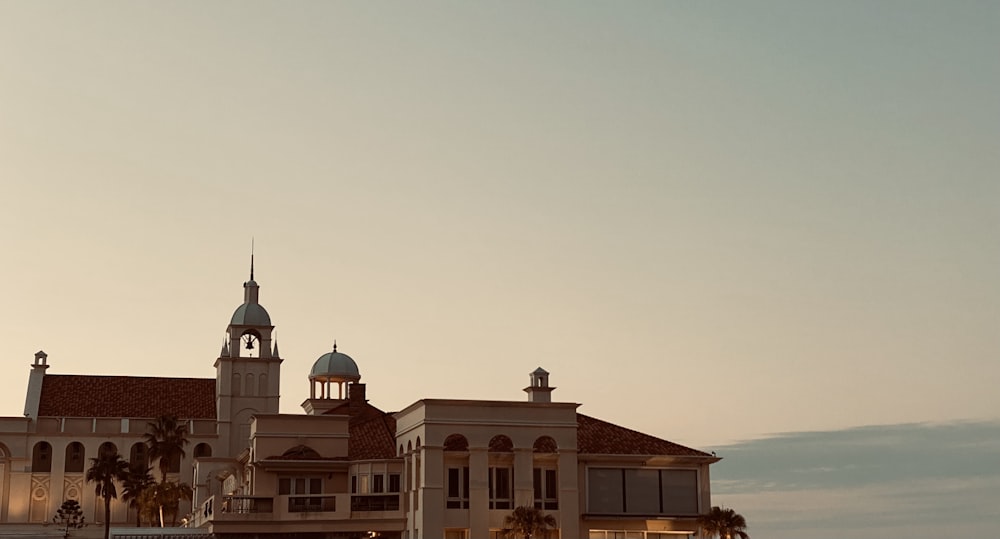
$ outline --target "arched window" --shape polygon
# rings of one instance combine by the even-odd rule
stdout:
[[[129,461],[132,466],[145,468],[149,467],[147,448],[145,444],[140,442],[132,445],[130,451]]]
[[[51,473],[52,457],[52,450],[51,445],[47,442],[39,442],[34,445],[32,455],[32,467],[31,469],[33,473]]]
[[[445,440],[443,446],[443,451],[468,451],[469,447],[468,440],[463,435],[455,433],[448,436]]]
[[[212,453],[212,449],[210,445],[206,443],[200,443],[195,446],[194,452],[194,458],[211,457]]]
[[[238,397],[241,393],[241,384],[242,382],[240,374],[236,373],[233,373],[232,378],[231,388],[232,396]]]
[[[245,383],[246,387],[245,396],[255,396],[255,378],[252,373],[248,373],[245,377]]]
[[[69,473],[78,473],[83,472],[85,460],[85,452],[83,444],[79,442],[71,442],[66,448],[64,472]]]
[[[316,460],[322,458],[316,451],[309,447],[304,445],[298,445],[285,451],[282,456],[289,459]]]
[[[258,377],[258,382],[259,390],[257,394],[260,396],[268,396],[267,381],[267,374],[260,374]]]
[[[112,455],[118,453],[117,447],[114,443],[110,442],[103,442],[99,448],[98,453],[99,456]]]
[[[510,438],[504,435],[497,435],[492,438],[489,443],[489,452],[513,452],[513,443]]]
[[[541,436],[533,443],[533,452],[540,453],[557,453],[558,447],[554,439],[548,436]]]

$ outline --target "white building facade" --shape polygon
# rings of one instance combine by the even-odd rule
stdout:
[[[285,539],[422,538],[502,538],[505,518],[518,506],[534,507],[556,519],[550,537],[673,539],[695,535],[697,517],[711,508],[709,467],[718,457],[578,413],[579,404],[554,401],[548,373],[539,368],[530,374],[526,399],[506,401],[422,399],[393,414],[370,405],[357,362],[335,349],[316,360],[309,375],[310,397],[303,404],[304,414],[279,414],[278,407],[281,363],[270,317],[259,301],[259,287],[252,277],[244,285],[244,300],[231,317],[213,379],[51,375],[47,356],[40,351],[31,366],[24,417],[0,417],[0,537],[34,531],[36,536],[56,535],[49,523],[64,500],[79,500],[90,523],[104,522],[103,505],[83,478],[90,458],[113,448],[131,462],[148,462],[142,438],[148,422],[165,415],[175,416],[189,427],[188,455],[171,465],[171,478],[194,486],[195,500],[181,508],[190,529],[222,538],[281,537]],[[111,521],[115,527],[135,525],[135,510],[118,500],[112,504]],[[100,537],[102,529],[94,525],[74,535]]]

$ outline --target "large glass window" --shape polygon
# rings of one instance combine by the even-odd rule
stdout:
[[[513,496],[511,479],[512,471],[510,467],[489,467],[489,509],[511,509]]]
[[[538,509],[549,510],[558,510],[558,489],[556,477],[556,470],[551,468],[533,468],[533,475],[534,501],[534,507]]]
[[[698,507],[697,470],[661,470],[662,486],[661,485],[663,512],[669,514],[697,514]]]
[[[598,468],[589,468],[588,473],[587,512],[595,514],[672,515],[695,515],[698,511],[697,470],[690,469]]]
[[[469,467],[454,467],[448,469],[447,496],[446,507],[452,509],[469,509]]]

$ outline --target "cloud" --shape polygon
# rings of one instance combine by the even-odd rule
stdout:
[[[838,431],[790,433],[714,448],[725,459],[713,467],[713,503],[734,508],[748,518],[752,536],[773,539],[879,539],[889,536],[904,536],[914,539],[961,535],[991,536],[1000,517],[1000,422],[966,422],[949,424],[908,424],[862,427]]]

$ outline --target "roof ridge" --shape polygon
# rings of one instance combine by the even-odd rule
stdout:
[[[68,378],[72,377],[79,378],[122,378],[126,379],[165,380],[188,380],[211,381],[216,381],[216,378],[202,377],[181,377],[159,376],[140,376],[118,375],[100,375],[78,374],[50,374],[45,376],[48,378]]]

